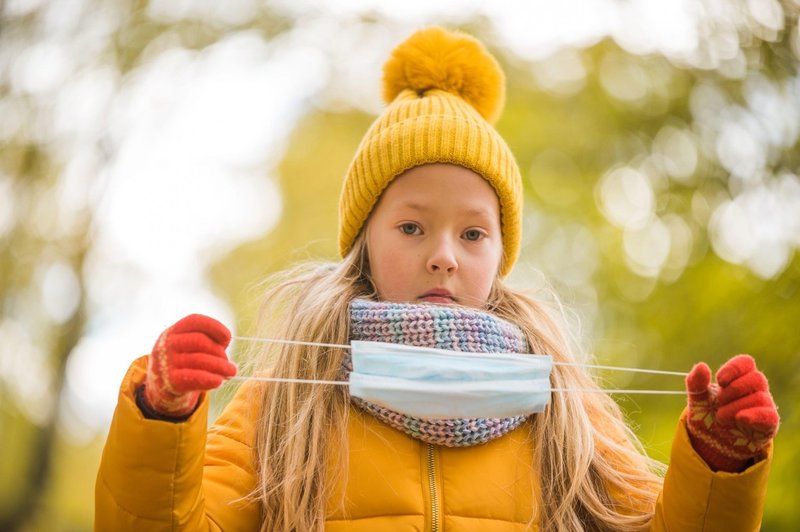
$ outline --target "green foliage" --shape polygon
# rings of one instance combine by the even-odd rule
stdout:
[[[102,435],[97,435],[87,442],[77,442],[67,435],[61,433],[53,452],[55,466],[42,494],[41,505],[34,519],[25,529],[31,531],[74,532],[93,529],[94,507],[90,498],[94,491],[95,479],[105,439]]]

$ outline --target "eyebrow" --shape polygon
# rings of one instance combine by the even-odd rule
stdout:
[[[431,210],[429,206],[414,202],[415,201],[406,201],[399,204],[400,207],[409,208],[414,210],[425,211]]]
[[[407,208],[423,212],[427,212],[435,209],[435,206],[422,204],[412,201],[408,201],[401,204],[400,207]],[[462,210],[461,213],[468,215],[476,215],[492,217],[492,213],[488,209],[481,207],[469,207]]]

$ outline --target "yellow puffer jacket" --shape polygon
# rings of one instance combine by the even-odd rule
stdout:
[[[260,530],[259,504],[241,500],[255,485],[253,441],[256,410],[244,386],[212,427],[207,431],[207,399],[183,424],[144,419],[135,403],[134,391],[144,379],[147,361],[145,356],[133,364],[123,382],[97,479],[95,529],[106,531],[216,530],[235,531]],[[536,483],[530,462],[533,444],[521,429],[486,444],[467,448],[447,448],[429,445],[409,437],[354,409],[349,422],[349,459],[344,504],[329,507],[325,530],[336,531],[518,531],[527,530],[530,517],[536,514],[531,495]],[[671,460],[652,529],[676,532],[758,530],[771,460],[769,456],[740,474],[713,473],[694,452],[681,423],[673,445]]]

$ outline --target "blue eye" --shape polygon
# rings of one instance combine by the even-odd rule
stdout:
[[[476,241],[481,239],[485,235],[482,231],[475,229],[472,229],[465,231],[463,235],[466,240],[471,241]]]
[[[412,235],[419,234],[419,228],[416,224],[412,223],[404,223],[400,225],[400,229],[404,234],[408,235]]]

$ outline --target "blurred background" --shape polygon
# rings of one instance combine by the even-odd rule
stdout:
[[[572,314],[578,341],[604,364],[685,371],[701,359],[715,368],[734,353],[752,352],[769,378],[782,417],[763,530],[790,530],[800,521],[800,460],[800,149],[799,0],[561,0],[557,2],[232,0],[5,0],[0,27],[0,530],[91,530],[94,478],[120,381],[130,361],[149,351],[159,332],[190,311],[214,315],[240,334],[250,333],[259,279],[299,259],[336,257],[336,208],[342,177],[359,140],[380,108],[380,71],[391,48],[417,28],[432,23],[463,29],[485,41],[507,73],[508,103],[497,126],[517,156],[525,180],[526,208],[523,254],[509,282],[518,287],[554,286]],[[617,396],[652,456],[666,462],[682,396]],[[682,389],[681,378],[602,374],[608,387]]]

